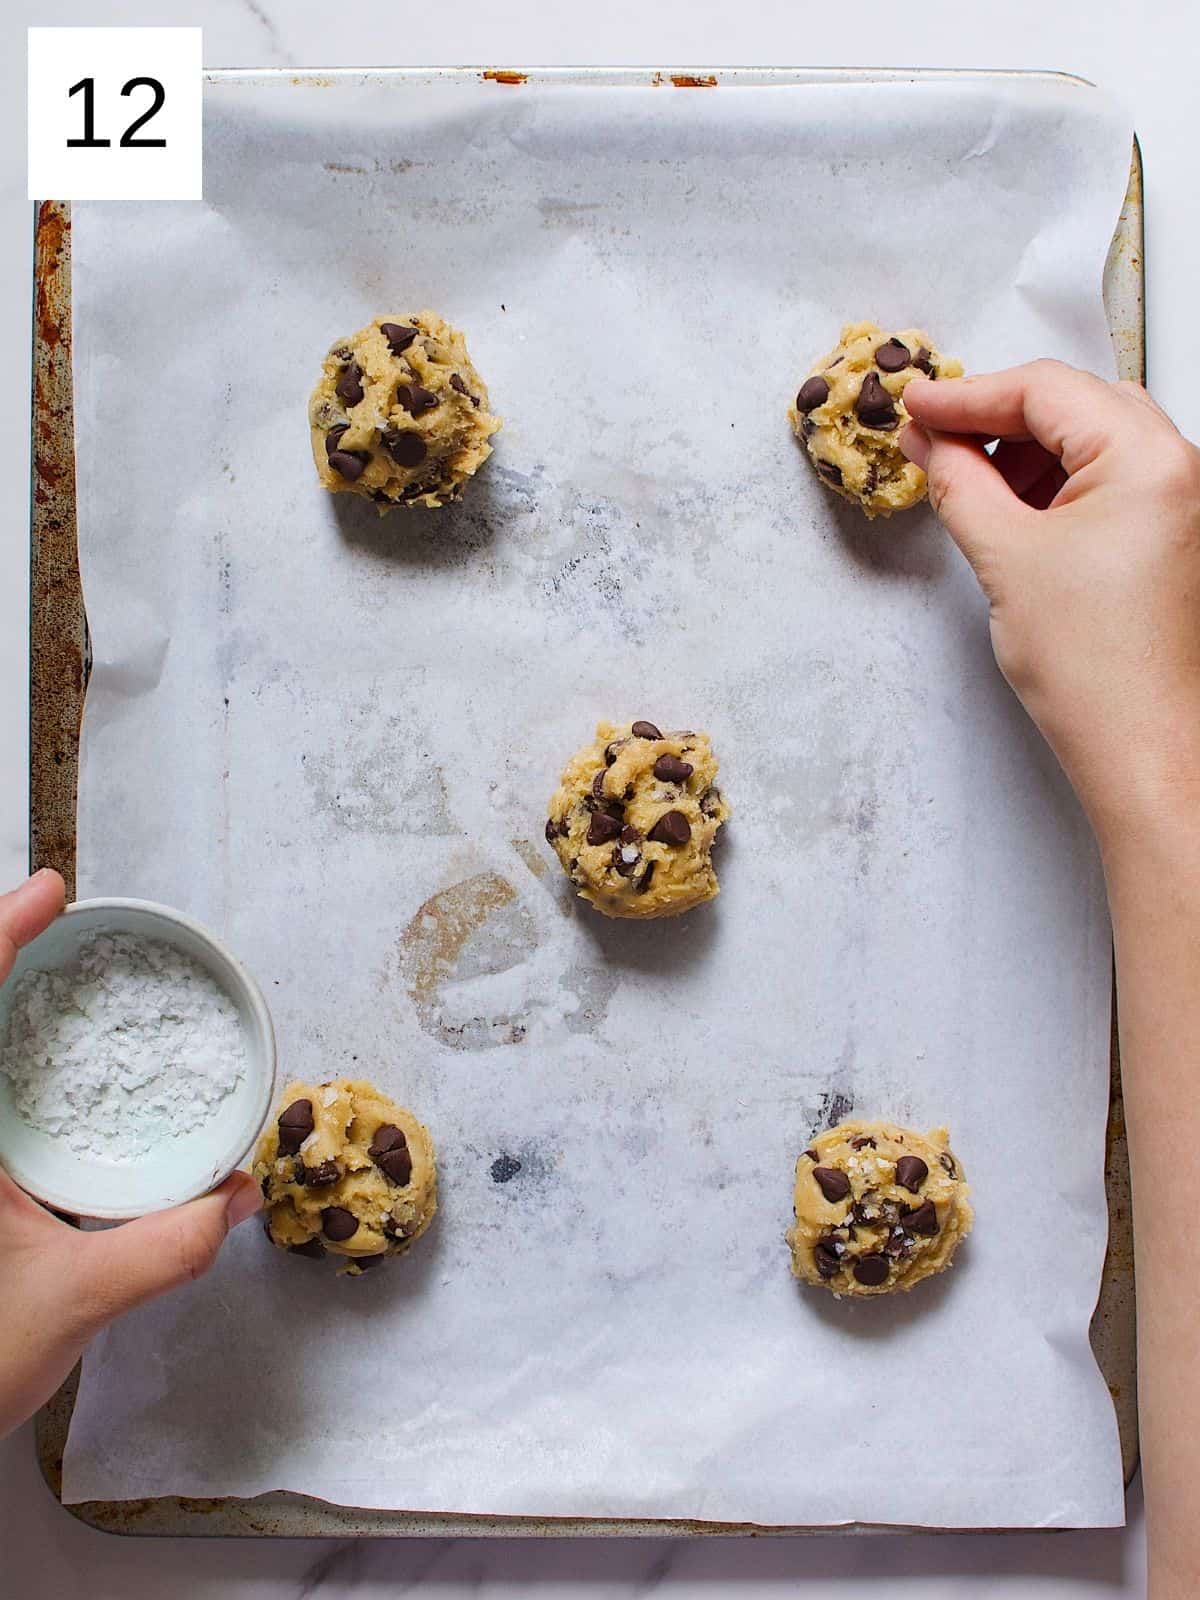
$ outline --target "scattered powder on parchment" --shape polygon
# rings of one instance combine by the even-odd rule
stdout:
[[[0,1069],[11,1079],[16,1110],[35,1128],[62,1139],[72,1150],[116,1162],[132,1162],[163,1140],[188,1132],[209,1118],[246,1072],[246,1053],[235,1006],[203,967],[165,942],[98,933],[81,941],[78,962],[67,971],[31,971],[17,981],[7,1028],[0,1044]]]

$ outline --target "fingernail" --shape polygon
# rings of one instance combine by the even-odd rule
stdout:
[[[251,1179],[243,1175],[244,1180],[236,1185],[227,1203],[226,1214],[228,1228],[232,1229],[250,1218],[261,1209],[263,1198],[258,1185]]]
[[[901,452],[923,471],[926,467],[931,449],[929,437],[918,424],[910,422],[902,432],[898,441]]]

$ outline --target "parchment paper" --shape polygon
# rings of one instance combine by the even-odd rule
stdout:
[[[89,1351],[65,1463],[65,1499],[297,1490],[364,1507],[822,1523],[1110,1525],[1123,1517],[1116,1424],[1086,1338],[1103,1256],[1110,944],[1097,859],[1069,789],[992,665],[984,608],[968,571],[926,511],[870,527],[815,483],[783,415],[799,379],[848,317],[924,327],[975,371],[1048,352],[1110,373],[1100,274],[1126,178],[1131,129],[1099,93],[1053,82],[679,89],[286,81],[209,88],[204,204],[78,206],[73,226],[80,535],[96,662],[84,724],[79,891],[155,896],[215,924],[256,971],[273,1006],[286,1075],[366,1074],[419,1112],[438,1141],[444,1202],[435,1228],[406,1261],[356,1282],[270,1249],[256,1225],[239,1230],[208,1279],[123,1321]],[[464,328],[506,428],[462,508],[378,518],[315,487],[304,406],[326,345],[376,315],[431,305]],[[710,730],[735,812],[720,854],[721,900],[674,923],[619,926],[573,901],[539,836],[560,764],[605,714]],[[950,1275],[897,1300],[844,1305],[792,1283],[785,1246],[794,1159],[814,1129],[850,1112],[950,1128],[975,1190],[978,1228]]]

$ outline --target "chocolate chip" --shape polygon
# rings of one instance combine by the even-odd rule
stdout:
[[[944,1152],[940,1157],[940,1163],[949,1176],[952,1178],[956,1177],[956,1167],[954,1159],[949,1152]]]
[[[329,1159],[312,1168],[306,1167],[302,1162],[298,1162],[297,1181],[310,1188],[327,1187],[337,1182],[341,1176],[341,1169],[335,1160]]]
[[[306,1097],[293,1102],[280,1113],[277,1122],[279,1138],[278,1148],[281,1154],[295,1154],[306,1137],[312,1132],[314,1125],[312,1101]]]
[[[377,1129],[367,1152],[376,1164],[393,1183],[402,1186],[408,1183],[412,1172],[412,1160],[403,1130],[393,1124],[384,1124]]]
[[[665,754],[657,758],[653,768],[654,776],[661,781],[682,784],[691,776],[695,769],[693,765],[672,754]]]
[[[796,397],[796,409],[805,415],[828,401],[830,388],[826,379],[818,374],[806,379]]]
[[[935,1206],[931,1200],[925,1200],[921,1205],[905,1213],[903,1220],[903,1227],[910,1232],[928,1235],[936,1234],[939,1230],[939,1223]]]
[[[355,1267],[361,1272],[368,1270],[386,1259],[387,1251],[353,1258]]]
[[[625,741],[614,741],[606,746],[604,754],[606,768],[614,764],[617,758],[617,753],[621,745]]]
[[[456,372],[451,374],[449,381],[451,388],[465,397],[469,397],[470,393],[468,386],[460,374]]]
[[[812,1175],[828,1202],[835,1203],[839,1202],[849,1195],[851,1188],[850,1180],[844,1172],[836,1168],[818,1166],[813,1169]]]
[[[802,1154],[814,1162],[814,1164],[819,1163],[820,1158],[817,1151],[812,1148],[808,1148]]]
[[[816,1245],[814,1249],[814,1262],[819,1276],[823,1279],[828,1279],[834,1276],[840,1270],[841,1262],[838,1255],[829,1244],[822,1242]]]
[[[631,729],[631,734],[636,737],[649,740],[659,740],[663,738],[661,731],[653,724],[647,721],[641,720],[633,722]]]
[[[289,1252],[313,1259],[323,1259],[325,1254],[324,1248],[319,1239],[314,1238],[302,1243],[288,1246]]]
[[[349,423],[340,423],[330,427],[325,436],[325,447],[327,456],[337,449],[339,441],[349,429]]]
[[[271,1187],[271,1178],[269,1174],[265,1174],[260,1181],[260,1188],[264,1199],[269,1198]]]
[[[407,1140],[403,1130],[392,1124],[382,1124],[377,1128],[368,1151],[373,1160],[381,1155],[398,1148],[406,1148]]]
[[[548,844],[553,844],[556,837],[565,837],[568,830],[564,825],[558,822],[553,818],[548,818],[545,827],[545,837]]]
[[[438,405],[438,395],[415,381],[410,384],[401,383],[397,385],[396,394],[397,403],[411,414],[420,415]]]
[[[835,464],[818,458],[814,463],[820,476],[830,483],[840,487],[843,482],[843,475],[841,469]]]
[[[336,1242],[342,1242],[352,1237],[359,1227],[358,1219],[348,1209],[338,1206],[324,1208],[322,1215],[322,1231],[329,1240]]]
[[[929,1174],[927,1164],[919,1157],[912,1155],[906,1155],[899,1158],[896,1165],[896,1180],[900,1185],[915,1195]]]
[[[816,433],[816,424],[810,417],[805,417],[802,422],[801,427],[802,436],[806,439],[810,438]]]
[[[586,838],[587,843],[594,846],[606,843],[618,837],[623,829],[620,821],[606,812],[596,811],[591,817]]]
[[[408,468],[417,466],[425,459],[428,452],[425,441],[419,433],[412,431],[390,430],[383,437],[384,446],[392,457],[400,466]]]
[[[604,798],[605,791],[604,788],[606,773],[606,769],[600,769],[594,776],[591,787],[593,796],[600,799]]]
[[[868,372],[863,380],[855,407],[858,418],[865,426],[882,430],[890,430],[898,425],[899,419],[892,397],[882,384],[878,375],[874,371]]]
[[[921,346],[913,360],[913,365],[931,377],[936,377],[936,372],[931,359],[932,352],[926,346]]]
[[[380,330],[386,339],[393,354],[398,355],[404,352],[415,340],[418,330],[414,327],[388,322],[380,324]]]
[[[646,866],[644,871],[636,886],[636,892],[639,894],[645,894],[650,887],[654,874],[656,863],[651,860]]]
[[[711,817],[716,816],[720,809],[722,802],[720,791],[716,786],[710,786],[700,798],[700,809],[707,816]]]
[[[874,1287],[880,1286],[887,1280],[890,1270],[888,1259],[883,1254],[870,1254],[862,1257],[854,1264],[854,1276],[858,1282],[865,1286]]]
[[[329,465],[343,477],[349,481],[355,481],[363,474],[369,458],[365,454],[336,450],[328,454]]]
[[[856,1150],[860,1150],[864,1148],[877,1148],[876,1140],[869,1136],[858,1136],[850,1140],[851,1147]]]
[[[877,348],[874,354],[875,361],[881,370],[888,373],[894,373],[902,370],[910,364],[911,354],[908,348],[900,340],[893,337]]]
[[[620,835],[620,840],[622,844],[636,844],[641,842],[642,838],[641,832],[633,824],[628,824],[622,827]]]
[[[411,1178],[413,1166],[411,1154],[406,1148],[396,1148],[376,1157],[376,1164],[392,1182],[398,1186],[406,1186]]]
[[[384,1218],[382,1226],[383,1231],[389,1238],[407,1238],[409,1225],[401,1219],[391,1214]]]
[[[363,372],[358,364],[353,362],[342,371],[335,385],[335,392],[340,400],[348,406],[354,406],[362,401],[364,392],[362,385]]]
[[[648,838],[653,841],[675,846],[680,846],[688,842],[691,836],[691,826],[686,816],[678,810],[669,810],[661,815],[649,831]]]
[[[883,1248],[883,1253],[894,1259],[901,1258],[910,1252],[911,1246],[911,1240],[902,1227],[897,1226],[892,1229],[888,1239]]]

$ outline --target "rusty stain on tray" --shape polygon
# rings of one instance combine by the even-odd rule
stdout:
[[[675,88],[709,88],[716,87],[718,81],[716,75],[698,75],[672,74],[670,81]]]
[[[67,205],[48,201],[39,207],[36,232],[33,427],[34,488],[31,511],[31,687],[30,864],[56,866],[67,880],[69,897],[74,894],[76,789],[79,724],[90,663],[77,559],[71,370],[70,213]],[[557,1537],[618,1534],[656,1536],[757,1536],[856,1531],[666,1519],[513,1518],[344,1507],[280,1490],[251,1499],[171,1497],[78,1503],[65,1509],[90,1526],[117,1533],[256,1537],[485,1536],[500,1534]],[[1106,1167],[1111,1236],[1092,1331],[1093,1347],[1115,1402],[1127,1482],[1137,1464],[1133,1269],[1129,1181],[1114,1017],[1113,1064]],[[1144,380],[1142,185],[1140,153],[1135,143],[1129,189],[1105,270],[1105,302],[1121,376]],[[57,1499],[62,1495],[62,1457],[80,1376],[78,1366],[36,1417],[37,1452],[43,1476]],[[480,874],[491,885],[458,911],[467,924],[483,910],[483,922],[516,901],[516,890],[497,874]],[[463,939],[455,953],[448,931],[440,935],[452,969],[475,928],[461,922]],[[336,80],[323,76],[296,76],[299,87],[326,87]],[[661,86],[665,76],[656,71],[649,82]]]
[[[482,72],[482,79],[508,85],[518,85],[526,83],[529,75],[523,72],[507,69],[487,69]]]
[[[73,397],[71,368],[70,213],[66,204],[45,201],[39,206],[35,235],[35,354],[33,380],[30,612],[30,867],[54,866],[65,876],[69,899],[74,895],[75,817],[79,730],[89,661],[87,630],[79,576],[76,530]]]

